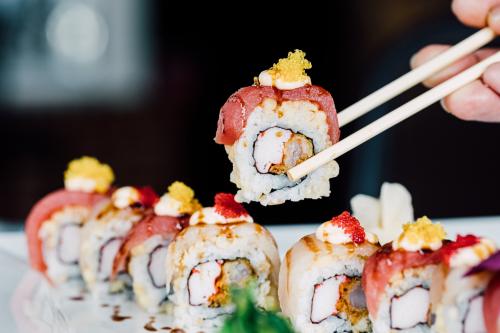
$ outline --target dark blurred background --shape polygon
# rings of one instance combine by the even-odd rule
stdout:
[[[253,77],[295,48],[303,49],[314,66],[309,73],[314,83],[331,91],[339,111],[409,70],[409,58],[420,48],[429,43],[456,43],[474,32],[464,27],[452,16],[449,0],[360,0],[320,2],[306,2],[301,5],[248,2],[226,6],[216,3],[127,0],[2,0],[0,6],[0,219],[21,222],[37,199],[62,185],[67,161],[85,154],[95,156],[113,166],[119,184],[150,184],[162,194],[171,181],[181,180],[192,186],[203,203],[211,206],[214,192],[237,190],[229,180],[231,166],[223,148],[213,142],[219,109],[231,93],[243,86],[252,84]],[[358,193],[377,195],[382,181],[402,182],[413,193],[416,213],[439,217],[481,215],[500,215],[500,159],[499,155],[500,125],[458,121],[436,105],[338,159],[342,172],[332,183],[332,197],[272,207],[249,204],[249,210],[260,223],[320,222],[349,207],[349,198]],[[424,87],[417,87],[342,130],[343,137],[424,91]]]

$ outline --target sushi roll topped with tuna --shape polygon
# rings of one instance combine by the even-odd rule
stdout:
[[[152,212],[153,205],[160,199],[150,187],[139,187],[125,186],[114,191],[110,199],[99,204],[94,211],[92,216],[83,228],[80,258],[80,264],[83,277],[88,288],[96,299],[100,299],[110,293],[117,293],[123,291],[130,283],[130,278],[126,271],[118,272],[120,276],[115,279],[111,279],[114,260],[126,236],[135,224]]]
[[[334,102],[329,92],[322,88],[311,84],[311,80],[304,70],[311,68],[311,63],[305,59],[305,53],[297,49],[269,69],[261,73],[253,86],[245,87],[231,95],[220,111],[215,142],[224,145],[233,166],[230,180],[240,188],[235,199],[240,202],[257,201],[264,205],[273,204],[280,204],[288,200],[297,201],[307,198],[316,199],[330,194],[329,179],[338,175],[339,169],[337,163],[332,161],[299,181],[292,183],[285,174],[291,168],[337,142],[340,134]]]
[[[303,333],[362,332],[371,332],[371,325],[361,284],[361,278],[366,259],[379,249],[377,238],[363,229],[358,220],[348,213],[344,212],[319,226],[315,234],[307,235],[297,242],[286,254],[279,276],[279,295],[282,312],[290,318],[296,330]]]
[[[464,276],[471,268],[492,255],[496,249],[494,242],[488,239],[471,235],[459,236],[455,241],[448,242],[439,250],[442,260],[441,264],[434,274],[433,283],[431,287],[432,309],[434,321],[432,327],[435,332],[441,333],[464,332],[462,333],[486,332],[483,308],[485,290],[493,275],[492,273],[487,271],[468,276]]]
[[[114,260],[113,273],[113,279],[120,272],[125,270],[130,274],[134,293],[137,303],[151,313],[155,313],[163,311],[167,302],[165,267],[167,248],[180,230],[187,226],[190,216],[202,207],[194,196],[194,191],[183,183],[179,182],[174,182],[154,206],[154,211],[146,215],[136,224],[132,227],[125,238],[117,255]]]
[[[438,251],[441,247],[446,234],[441,224],[431,222],[427,217],[422,217],[415,222],[404,224],[402,234],[394,241],[385,245],[378,252],[368,259],[364,269],[362,282],[366,297],[368,310],[373,326],[373,331],[377,333],[400,332],[430,332],[431,314],[430,290],[433,276],[441,259]]]
[[[26,220],[26,231],[30,262],[33,268],[43,273],[54,283],[60,283],[80,276],[79,257],[80,247],[81,227],[89,217],[94,206],[108,197],[110,186],[114,179],[114,173],[108,165],[100,163],[97,159],[90,157],[83,157],[70,162],[64,176],[64,188],[49,194],[35,204]]]
[[[206,207],[193,214],[190,220],[190,225],[180,232],[168,248],[166,268],[167,275],[166,286],[168,297],[173,306],[173,314],[177,325],[190,332],[212,332],[220,328],[226,316],[232,313],[235,308],[230,296],[230,287],[250,287],[253,291],[258,306],[267,310],[276,310],[278,306],[277,292],[279,263],[279,256],[276,243],[270,232],[258,224],[254,223],[252,218],[242,205],[234,201],[234,195],[227,193],[216,194],[214,207]]]

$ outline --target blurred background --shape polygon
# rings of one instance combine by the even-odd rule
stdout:
[[[312,2],[296,5],[245,3],[244,7],[152,0],[1,0],[0,5],[0,181],[0,220],[21,224],[32,205],[45,194],[62,186],[64,171],[69,160],[84,155],[96,156],[113,167],[119,185],[151,185],[162,194],[173,180],[182,180],[194,188],[202,203],[210,206],[215,192],[237,190],[229,180],[231,166],[223,148],[213,142],[220,107],[234,91],[253,82],[253,77],[295,48],[303,49],[314,66],[309,73],[314,83],[329,89],[339,111],[409,70],[409,59],[421,47],[430,43],[456,43],[474,32],[464,27],[451,14],[449,0],[363,0]],[[341,175],[332,181],[332,197],[271,207],[247,206],[258,222],[265,223],[289,223],[320,222],[349,208],[349,198],[358,193],[377,195],[382,181],[401,182],[412,192],[417,215],[438,217],[500,215],[500,158],[498,148],[500,125],[458,121],[435,105],[339,159]],[[425,90],[417,87],[342,130],[345,136]]]

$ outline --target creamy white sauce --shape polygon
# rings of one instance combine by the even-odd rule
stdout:
[[[322,224],[318,227],[316,232],[316,236],[319,240],[333,244],[347,244],[353,242],[352,236],[344,231],[344,229],[339,227],[335,225],[330,221],[329,221]]]
[[[442,241],[438,240],[431,242],[426,242],[423,238],[419,238],[416,242],[410,241],[406,238],[401,239],[403,240],[395,240],[393,243],[393,249],[395,250],[402,249],[406,251],[413,251],[411,252],[419,251],[423,249],[429,249],[435,251],[442,247]]]
[[[285,81],[280,78],[275,78],[270,74],[268,70],[260,72],[258,79],[261,86],[273,86],[281,90],[290,90],[302,87],[306,85],[311,85],[311,80],[309,76],[306,76],[303,80],[295,81]]]
[[[160,197],[162,198],[155,204],[154,209],[155,214],[159,216],[167,216],[178,217],[182,215],[180,211],[182,206],[182,202],[174,198],[167,193]]]
[[[222,264],[215,261],[209,261],[198,265],[193,269],[188,280],[189,300],[190,304],[195,306],[207,304],[210,297],[217,292],[215,285],[216,280],[222,272]]]
[[[283,162],[284,148],[285,144],[291,137],[293,133],[289,130],[277,127],[272,127],[258,134],[255,144],[254,155],[257,170],[261,173],[267,173],[272,165],[279,164]]]
[[[126,187],[122,187],[115,191],[112,195],[112,201],[114,206],[121,209],[128,207],[139,201],[139,192],[134,187],[128,186],[124,186]]]
[[[253,223],[253,218],[249,215],[244,215],[234,218],[227,218],[220,214],[216,212],[214,207],[206,207],[196,212],[191,216],[190,221],[190,225],[194,225],[202,223],[207,224],[224,224],[238,222],[244,222]]]
[[[90,178],[80,177],[74,177],[64,180],[65,188],[66,189],[70,191],[79,191],[88,193],[92,193],[95,192],[97,185],[95,180]]]

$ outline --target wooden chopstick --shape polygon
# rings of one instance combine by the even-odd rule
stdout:
[[[495,37],[495,32],[489,28],[484,28],[422,65],[409,72],[374,92],[352,105],[337,114],[340,128],[358,118],[391,99],[418,84],[452,63],[482,47],[492,41]]]
[[[296,181],[332,160],[342,155],[393,126],[399,123],[452,93],[467,84],[479,78],[484,72],[489,65],[500,61],[500,50],[498,52],[437,86],[406,103],[361,129],[321,152],[287,171],[287,175],[291,180]]]

